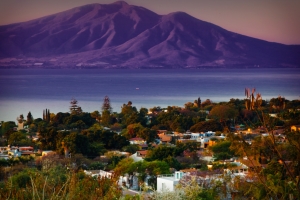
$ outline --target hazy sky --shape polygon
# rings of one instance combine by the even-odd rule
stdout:
[[[197,18],[220,26],[230,31],[257,38],[273,42],[277,42],[285,44],[300,44],[300,0],[126,0],[127,4],[141,6],[151,10],[159,14],[166,14],[177,11],[183,11]],[[0,0],[0,25],[8,24],[12,23],[25,21],[52,14],[83,5],[92,3],[109,4],[117,0]]]

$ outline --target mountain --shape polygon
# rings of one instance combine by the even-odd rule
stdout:
[[[244,66],[251,67],[255,66],[278,67],[300,67],[300,45],[287,45],[269,42],[233,33],[213,24],[195,18],[183,12],[176,12],[165,15],[159,15],[145,8],[128,4],[122,0],[111,4],[91,4],[75,8],[62,12],[29,21],[2,26],[0,26],[0,66],[5,67],[15,66],[24,67],[83,67],[150,68],[163,67],[167,68],[190,67],[240,67]]]

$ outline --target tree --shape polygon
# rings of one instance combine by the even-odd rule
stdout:
[[[285,109],[286,105],[286,99],[284,97],[280,96],[277,97],[279,98],[272,98],[269,103],[271,108],[273,108],[273,109],[281,111]]]
[[[71,115],[78,115],[82,113],[82,111],[81,107],[78,106],[78,101],[74,98],[72,98],[70,102],[71,106],[70,104],[70,111]]]
[[[238,112],[234,107],[226,105],[215,105],[210,112],[209,116],[220,121],[221,122],[223,122],[230,119],[234,119],[238,114]]]
[[[112,121],[112,119],[109,111],[107,110],[103,110],[102,112],[101,121],[102,125],[108,127],[111,125]]]
[[[18,123],[23,123],[24,122],[24,118],[23,114],[20,114],[19,118],[18,116],[17,119]]]
[[[134,107],[133,108],[132,103],[130,100],[127,104],[123,104],[121,112],[121,118],[122,124],[126,125],[126,126],[134,123],[138,123],[139,119],[138,113],[136,107]]]
[[[149,161],[158,160],[162,160],[168,157],[169,156],[173,157],[175,156],[175,152],[176,148],[175,147],[160,145],[159,144],[156,148],[149,150],[146,156],[146,160]]]
[[[53,119],[53,123],[62,124],[64,124],[65,119],[69,117],[70,115],[71,114],[67,113],[58,112]]]
[[[97,111],[95,111],[91,113],[90,112],[91,117],[97,120],[98,122],[100,120],[100,116],[101,116],[99,112],[100,111],[95,110]]]
[[[104,144],[96,142],[92,142],[92,144],[90,141],[88,151],[88,156],[92,158],[97,157],[97,156],[102,155],[107,151],[104,146]]]
[[[30,111],[29,110],[27,117],[26,124],[29,125],[33,123],[33,117]]]
[[[13,128],[17,126],[16,125],[14,121],[8,121],[6,122],[2,122],[0,131],[0,135],[2,135],[6,136],[7,140],[11,132],[14,132]]]
[[[215,131],[219,131],[223,130],[223,127],[222,126],[218,121],[214,120],[210,120],[208,121],[198,122],[197,124],[193,125],[190,129],[190,131],[195,132],[200,132]]]
[[[196,101],[197,107],[200,108],[201,108],[201,100],[199,96],[198,99]]]
[[[146,140],[147,142],[148,143],[153,142],[158,136],[157,137],[157,133],[156,131],[146,127],[147,128],[142,128],[142,129],[138,134],[138,136]]]
[[[185,103],[184,106],[186,110],[193,110],[195,107],[196,109],[195,104],[197,104],[195,99],[195,103],[189,102]]]
[[[44,111],[43,109],[43,120],[49,123],[50,121],[50,110],[49,109],[45,109]]]
[[[274,119],[264,112],[260,102],[261,100],[261,94],[254,98],[255,89],[254,88],[249,96],[249,90],[245,90],[246,96],[248,97],[246,105],[247,109],[254,110],[257,114],[257,118],[262,126],[264,127],[265,131],[269,135],[265,136],[258,135],[251,143],[246,142],[246,137],[242,134],[237,135],[233,134],[229,134],[228,137],[230,139],[231,143],[230,149],[235,152],[235,154],[248,159],[252,163],[257,162],[262,164],[266,164],[265,170],[255,167],[252,171],[252,176],[255,178],[251,184],[255,186],[251,191],[249,188],[239,190],[240,193],[250,195],[257,199],[300,199],[300,178],[299,180],[300,172],[299,168],[300,152],[300,132],[294,132],[290,133],[287,129],[283,134],[286,140],[282,141],[275,134]]]
[[[126,130],[124,131],[122,135],[126,137],[128,139],[136,137],[140,137],[140,133],[143,129],[144,127],[139,123],[134,123],[136,124],[131,124],[127,126]]]
[[[109,111],[110,114],[112,109],[110,102],[110,100],[108,96],[106,96],[105,95],[104,100],[102,107],[102,112],[105,111]]]
[[[257,93],[255,98],[255,95],[256,89],[254,88],[253,87],[251,91],[250,88],[245,88],[245,94],[246,98],[245,101],[245,105],[246,109],[250,110],[254,110],[256,108],[261,106],[262,102],[262,97],[260,93]]]
[[[25,140],[26,138],[25,134],[21,132],[15,132],[11,134],[8,139],[8,144],[13,145],[19,145],[18,142],[22,141],[20,140]]]
[[[218,142],[211,148],[214,154],[215,159],[218,160],[223,160],[231,158],[234,154],[234,152],[230,150],[231,142],[229,141],[220,141]]]
[[[108,96],[105,96],[104,101],[102,107],[102,112],[101,121],[104,126],[108,126],[112,124],[111,111],[112,109],[110,104],[110,100]]]
[[[130,167],[134,162],[135,161],[131,158],[129,157],[127,158],[122,159],[119,163],[118,161],[118,163],[114,170],[114,172],[118,175],[125,175],[123,174],[130,172],[128,171]]]
[[[75,153],[76,151],[75,141],[74,137],[73,137],[70,135],[72,134],[68,135],[63,139],[61,143],[61,147],[63,148],[65,157],[68,158],[66,157],[70,157],[70,152]]]
[[[210,117],[214,119],[219,121],[219,122],[223,124],[224,130],[222,130],[226,132],[230,129],[228,127],[230,124],[233,125],[235,124],[235,119],[238,115],[238,110],[236,110],[233,106],[229,105],[217,105],[213,107],[209,114]],[[233,121],[228,121],[231,120]]]
[[[136,151],[140,150],[140,149],[139,145],[135,144],[129,144],[131,145],[124,146],[122,149],[123,151],[128,152],[132,154],[136,153]]]
[[[81,120],[77,120],[76,122],[71,124],[70,127],[74,129],[78,129],[79,131],[79,132],[86,127],[86,124]]]
[[[203,103],[202,101],[202,105],[201,103],[202,107],[204,107],[208,106],[212,104],[212,101],[210,99],[206,99]]]

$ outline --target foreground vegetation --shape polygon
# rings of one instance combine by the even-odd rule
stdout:
[[[93,178],[84,174],[82,171],[75,172],[66,170],[63,166],[58,165],[54,167],[52,167],[48,170],[26,169],[18,173],[13,176],[0,186],[1,188],[0,195],[0,199],[16,199],[20,200],[25,199],[96,199],[119,199],[122,193],[116,183],[116,178],[109,179],[107,178]]]

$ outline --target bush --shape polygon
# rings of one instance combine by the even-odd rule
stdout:
[[[85,174],[81,171],[78,173],[68,171],[62,167],[58,166],[50,169],[46,172],[30,169],[25,170],[13,176],[1,186],[0,195],[0,199],[18,199],[22,200],[31,199],[70,199],[74,200],[81,199],[79,200],[92,199],[104,199],[102,200],[118,199],[121,197],[122,193],[117,184],[117,177],[112,177],[111,179],[105,178],[94,178]]]
[[[12,177],[12,184],[19,188],[26,188],[26,187],[30,182],[30,176],[27,171],[28,170],[25,170],[17,174]]]
[[[88,168],[90,169],[88,170],[100,170],[104,169],[105,165],[103,163],[99,162],[95,162],[91,164],[90,164]]]

